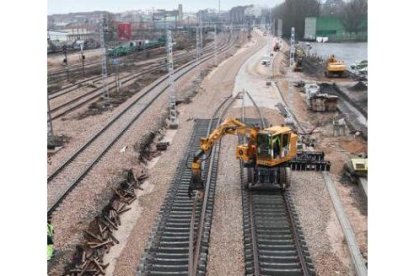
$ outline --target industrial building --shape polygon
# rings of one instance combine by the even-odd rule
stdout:
[[[340,18],[336,17],[306,17],[305,20],[305,26],[304,39],[314,41],[318,37],[328,37],[328,41],[335,41],[358,40],[365,41],[367,38],[367,21],[362,22],[359,28],[361,31],[357,33],[352,33],[346,32],[345,27]]]

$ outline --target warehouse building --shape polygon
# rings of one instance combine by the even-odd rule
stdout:
[[[360,41],[367,41],[367,23],[363,22],[360,26],[360,32],[356,33],[352,33],[346,32],[344,25],[340,18],[334,17],[306,17],[305,20],[305,26],[304,39],[313,41],[317,39],[317,37],[327,37],[329,41],[353,41],[351,40]]]

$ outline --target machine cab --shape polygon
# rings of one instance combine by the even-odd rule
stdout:
[[[258,163],[262,163],[261,160],[265,162],[267,166],[268,165],[276,165],[291,159],[290,157],[296,155],[296,139],[291,139],[297,136],[291,132],[289,128],[283,127],[276,127],[280,129],[272,131],[273,129],[268,130],[260,131],[257,136],[257,153]]]

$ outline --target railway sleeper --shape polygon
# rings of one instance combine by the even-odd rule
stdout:
[[[184,235],[180,236],[165,236],[163,235],[160,240],[162,242],[172,242],[177,241],[175,242],[182,241],[186,241],[187,243],[189,242],[189,238],[188,237]]]
[[[261,269],[262,274],[260,276],[272,275],[283,276],[302,276],[303,274],[302,270],[300,268],[294,269],[285,269],[279,268],[281,269],[266,268],[262,268],[264,269]]]
[[[187,248],[177,247],[166,247],[160,246],[154,249],[154,248],[151,249],[151,253],[166,253],[179,254],[188,255],[188,246]]]
[[[287,250],[289,251],[294,250],[296,249],[294,245],[295,244],[289,244],[275,245],[263,244],[259,243],[257,246],[260,251],[263,250],[269,250],[267,251],[276,250]]]
[[[153,265],[155,264],[151,265],[151,271],[143,275],[187,275],[188,273],[188,264],[187,267],[181,266],[174,268],[172,266],[168,266],[166,267],[162,265]]]
[[[266,262],[260,261],[260,264],[263,269],[283,269],[281,270],[288,269],[292,269],[294,270],[302,268],[297,258],[296,259],[282,260],[282,259],[278,262],[274,262],[274,260],[271,262]]]
[[[293,256],[297,258],[297,251],[292,249],[288,249],[290,250],[261,250],[260,252],[264,258],[269,257],[288,257]]]
[[[290,226],[288,222],[282,222],[284,223],[280,223],[273,225],[264,225],[256,226],[256,232],[261,232],[274,233],[288,229],[290,229],[289,226]]]
[[[183,266],[188,265],[188,257],[184,256],[180,257],[182,258],[168,258],[154,257],[152,260],[153,262],[158,263],[164,263],[168,264],[169,263],[178,266]]]
[[[258,238],[258,242],[259,244],[274,245],[285,245],[290,244],[294,242],[292,238],[280,239],[264,239],[260,237]]]

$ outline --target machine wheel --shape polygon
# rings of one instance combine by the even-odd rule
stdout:
[[[243,185],[244,189],[248,190],[249,188],[249,183],[250,183],[254,182],[251,180],[253,179],[252,170],[251,168],[243,168]]]
[[[291,168],[289,167],[285,167],[285,181],[286,189],[290,187],[291,185]]]
[[[291,168],[287,167],[285,167],[280,169],[280,184],[282,188],[282,190],[285,190],[289,188],[291,184]]]
[[[286,189],[286,174],[285,167],[284,169],[283,167],[279,169],[279,181],[278,181],[283,191],[284,190]]]

